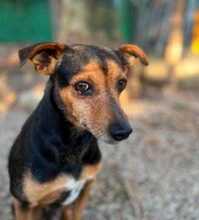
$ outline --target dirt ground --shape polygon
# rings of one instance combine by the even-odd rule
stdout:
[[[181,220],[199,220],[199,211],[198,207],[199,201],[199,113],[198,93],[171,92],[167,92],[155,98],[145,98],[128,105],[127,109],[135,133],[127,140],[115,146],[107,145],[100,143],[103,154],[103,169],[93,190],[89,204],[85,212],[85,219],[92,220]],[[7,112],[0,115],[0,220],[7,220],[11,219],[9,204],[10,204],[10,196],[8,192],[8,179],[6,166],[7,162],[7,155],[12,142],[30,112],[18,104]]]

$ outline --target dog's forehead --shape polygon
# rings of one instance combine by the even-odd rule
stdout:
[[[72,45],[73,51],[68,51],[66,50],[62,57],[59,64],[57,68],[59,80],[60,78],[62,82],[69,82],[72,77],[77,74],[82,72],[83,70],[92,71],[92,67],[94,72],[96,68],[100,69],[100,73],[106,74],[113,71],[111,70],[114,69],[118,69],[118,71],[123,69],[123,65],[121,60],[120,58],[114,50],[107,48],[103,48],[94,46],[80,45],[74,45],[73,47]],[[93,65],[88,65],[88,64],[92,64]]]

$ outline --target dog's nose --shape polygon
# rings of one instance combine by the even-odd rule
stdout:
[[[129,136],[132,132],[133,131],[129,124],[123,124],[115,123],[111,125],[110,128],[110,134],[113,139],[117,141],[120,141],[125,139],[129,137]]]

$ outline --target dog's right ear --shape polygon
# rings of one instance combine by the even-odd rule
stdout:
[[[136,45],[132,44],[124,44],[119,47],[119,51],[123,53],[124,55],[128,56],[132,56],[139,59],[142,64],[146,66],[149,64],[148,61],[148,59],[145,53],[141,48]]]
[[[36,71],[45,75],[50,75],[54,73],[57,62],[60,57],[63,53],[65,49],[69,48],[69,47],[63,44],[54,42],[51,42],[47,43],[39,43],[22,49],[18,52],[21,65],[25,64],[28,59],[34,66]]]

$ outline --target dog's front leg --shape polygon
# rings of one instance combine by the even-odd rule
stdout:
[[[72,206],[66,206],[65,208],[64,206],[63,216],[62,220],[73,220],[74,219],[73,208]]]
[[[81,219],[83,212],[84,209],[87,203],[91,189],[92,186],[94,181],[93,180],[86,183],[86,184],[77,200],[69,207],[65,207],[64,210],[64,220],[81,220]]]
[[[13,202],[14,214],[15,217],[13,218],[16,220],[41,220],[41,210],[40,208],[36,208],[24,207],[23,206],[20,202],[15,199]]]

